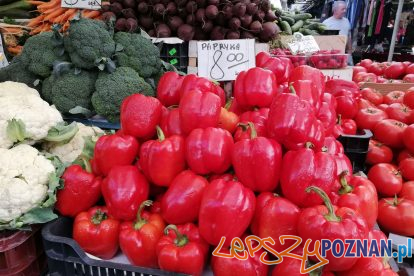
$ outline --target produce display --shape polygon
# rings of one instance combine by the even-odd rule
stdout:
[[[119,32],[114,35],[104,22],[85,18],[72,20],[68,31],[61,34],[57,28],[50,32],[43,32],[28,39],[21,54],[15,57],[7,67],[0,69],[0,81],[10,80],[25,83],[29,86],[37,89],[45,100],[56,107],[63,115],[74,114],[88,117],[98,114],[113,122],[119,121],[119,110],[122,100],[130,94],[139,92],[148,95],[155,95],[154,89],[162,73],[166,70],[159,56],[159,49],[148,39],[137,33],[127,33]]]
[[[314,67],[318,69],[339,69],[347,67],[348,61],[348,54],[340,54],[340,50],[321,50],[310,55],[306,55],[302,53],[298,53],[294,55],[287,49],[275,48],[270,51],[272,55],[279,57],[285,57],[290,59],[295,67],[303,65],[308,65]]]
[[[367,82],[384,83],[390,80],[395,83],[400,83],[405,82],[410,83],[414,83],[414,65],[410,62],[395,62],[389,63],[385,62],[379,63],[368,59],[364,59],[353,68],[354,71],[353,76],[353,81],[358,82]]]
[[[287,12],[283,11],[278,22],[279,27],[282,31],[282,34],[291,35],[296,32],[300,32],[304,35],[317,35],[322,32],[326,30],[326,26],[321,23],[319,19],[312,19],[312,15],[308,13],[297,13]]]
[[[184,41],[195,40],[210,40],[249,38],[256,38],[264,42],[272,40],[280,31],[275,22],[278,18],[280,11],[272,12],[269,0],[240,1],[210,0],[203,0],[147,1],[125,0],[113,0],[109,6],[103,6],[102,11],[103,11],[102,18],[108,20],[112,18],[116,19],[115,28],[117,31],[134,32],[139,26],[143,29],[152,37],[178,37]]]

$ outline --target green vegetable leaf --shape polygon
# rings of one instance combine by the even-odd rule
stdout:
[[[103,71],[105,68],[105,64],[99,64],[98,67],[99,70]]]
[[[76,75],[78,75],[83,71],[79,68],[75,68],[74,73]]]
[[[163,68],[165,72],[171,71],[174,72],[178,72],[178,71],[175,66],[174,66],[171,64],[162,60],[162,62]]]
[[[113,73],[116,69],[116,65],[114,61],[112,59],[108,58],[106,64],[106,69],[109,73]]]
[[[71,124],[67,125],[64,123],[60,123],[55,126],[48,131],[48,135],[46,136],[44,140],[51,142],[59,142],[68,141],[72,139],[76,134],[78,131],[78,127],[76,123],[77,122],[72,122]]]
[[[116,52],[119,52],[124,50],[124,46],[121,44],[117,43],[115,49]]]
[[[151,38],[148,33],[147,33],[142,29],[140,29],[140,35],[148,39],[152,39]]]
[[[57,76],[57,77],[66,72],[67,72],[72,69],[73,65],[71,62],[69,62],[55,61],[53,65],[53,75]]]
[[[41,223],[45,223],[57,218],[58,216],[54,213],[53,212],[53,208],[43,208],[39,207],[31,210],[20,217],[18,219],[16,222],[16,225],[21,225],[20,227],[24,225],[36,224]]]
[[[3,22],[7,24],[11,24],[14,25],[16,24],[16,20],[8,17],[6,15],[3,19]]]
[[[13,143],[20,142],[24,141],[27,137],[28,139],[28,134],[27,134],[24,122],[20,119],[15,119],[13,118],[12,120],[8,120],[8,122],[6,130],[7,136]]]
[[[36,79],[33,84],[35,87],[39,85],[41,81],[40,79]]]
[[[90,110],[86,108],[79,106],[77,106],[69,110],[69,113],[72,114],[79,114],[83,115],[88,118],[92,116],[93,114],[94,113]]]

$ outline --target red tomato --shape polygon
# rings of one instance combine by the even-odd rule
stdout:
[[[377,108],[373,107],[368,107],[370,108],[366,108],[359,110],[355,118],[355,120],[359,129],[368,129],[372,130],[378,122],[382,121],[383,120],[388,119],[388,115],[383,111]]]
[[[414,109],[414,88],[410,88],[405,94],[403,99],[403,103],[409,107],[413,109]]]
[[[373,130],[374,135],[378,141],[383,142],[384,144],[397,149],[404,147],[403,140],[403,135],[404,131],[407,127],[407,125],[403,123],[396,120],[390,119],[386,119],[381,121],[376,124]]]
[[[399,163],[399,169],[404,179],[408,181],[413,181],[414,179],[414,158],[407,158]]]
[[[385,78],[381,76],[380,75],[377,79],[377,83],[386,83],[388,80]]]
[[[372,88],[365,88],[361,90],[362,96],[365,99],[369,101],[375,105],[378,105],[383,103],[383,95],[379,92]]]
[[[403,198],[414,201],[414,181],[408,181],[403,184],[402,189],[398,196],[398,197]]]
[[[360,66],[367,68],[372,65],[373,61],[369,59],[363,59],[362,61],[361,59]]]
[[[386,231],[405,236],[414,236],[414,201],[406,199],[396,198],[384,198],[379,201],[378,222],[381,228]]]
[[[413,124],[409,126],[405,129],[403,136],[403,140],[404,144],[409,151],[414,153],[414,124]]]
[[[388,105],[386,104],[381,104],[377,106],[377,108],[385,112],[386,112],[386,111],[388,107]]]
[[[404,75],[406,70],[406,69],[403,63],[399,62],[393,62],[392,64],[385,69],[384,74],[385,78],[392,79],[398,79]]]
[[[393,91],[384,96],[384,103],[390,105],[388,104],[397,103],[403,103],[403,99],[405,94],[403,91]]]
[[[361,98],[357,100],[358,109],[360,110],[361,109],[370,107],[374,107],[376,106],[369,101],[365,99]]]
[[[411,111],[412,111],[409,107],[403,104],[399,103],[394,103],[390,105],[389,105],[386,111],[386,112],[391,120],[392,119],[397,120],[406,124],[409,124],[410,122]]]
[[[376,75],[373,73],[369,73],[359,72],[361,73],[357,73],[354,80],[353,81],[358,83],[363,82],[377,82],[377,75]]]
[[[383,196],[391,197],[400,192],[402,188],[402,177],[399,172],[397,167],[391,164],[385,163],[375,164],[368,172],[368,177],[374,184],[379,194]]]
[[[375,140],[371,139],[369,143],[369,147],[367,155],[366,162],[371,165],[374,165],[380,163],[389,163],[392,161],[393,157],[393,153],[391,149],[390,148]]]
[[[353,80],[354,78],[358,73],[362,72],[366,73],[367,71],[368,70],[364,67],[360,66],[354,66],[353,69]]]
[[[358,111],[358,106],[356,100],[351,96],[340,96],[336,97],[337,104],[337,108],[336,110],[338,115],[340,115],[345,119],[353,119],[356,115]]]
[[[408,158],[414,158],[414,154],[413,154],[407,149],[405,149],[399,152],[397,160],[398,164],[399,164],[404,160]]]
[[[414,74],[408,74],[404,76],[403,81],[409,83],[414,83]]]
[[[371,73],[372,73],[378,76],[382,76],[384,73],[386,69],[386,66],[385,66],[381,63],[374,62],[368,69],[368,72]]]
[[[408,74],[414,74],[414,64],[412,64],[408,66],[405,73]]]

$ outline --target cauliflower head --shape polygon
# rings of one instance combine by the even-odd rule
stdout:
[[[73,163],[81,154],[84,148],[85,144],[85,138],[90,137],[97,137],[104,134],[103,130],[97,127],[86,126],[81,123],[77,123],[78,129],[79,129],[77,133],[68,143],[64,144],[48,142],[43,144],[43,148],[48,152],[58,157],[62,162],[67,163]]]
[[[38,150],[29,145],[22,144],[10,149],[0,149],[0,223],[8,223],[18,218],[27,212],[39,206],[48,197],[49,183],[49,176],[55,172],[55,168],[52,162],[38,152]]]
[[[0,148],[10,148],[16,141],[7,134],[10,126],[10,122],[14,121],[25,127],[23,140],[36,141],[46,138],[50,129],[63,122],[63,118],[57,109],[41,99],[39,93],[35,90],[22,83],[8,81],[6,82],[0,83]]]

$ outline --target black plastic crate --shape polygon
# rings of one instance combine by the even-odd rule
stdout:
[[[184,42],[179,44],[169,44],[161,42],[159,43],[155,43],[160,49],[160,58],[166,62],[175,66],[178,70],[182,72],[187,73],[187,69],[189,62],[188,51],[189,53],[189,44],[188,42]]]
[[[345,153],[346,152],[353,152],[364,153],[368,151],[369,143],[370,140],[373,135],[371,131],[368,129],[363,129],[365,130],[361,130],[361,132],[356,135],[342,135],[338,137],[338,139],[341,143],[343,145]]]
[[[145,268],[131,265],[89,258],[86,254],[80,247],[77,242],[72,239],[72,232],[73,220],[65,217],[59,217],[59,218],[46,224],[42,230],[42,235],[45,252],[48,259],[48,268],[50,276],[56,276],[60,275],[65,276],[136,276],[152,275],[168,276],[186,275],[184,274],[179,274],[156,269]]]
[[[360,171],[367,172],[367,169],[366,164],[365,164],[368,151],[363,152],[351,151],[346,151],[344,152],[351,162],[352,166],[354,172],[358,172]]]

